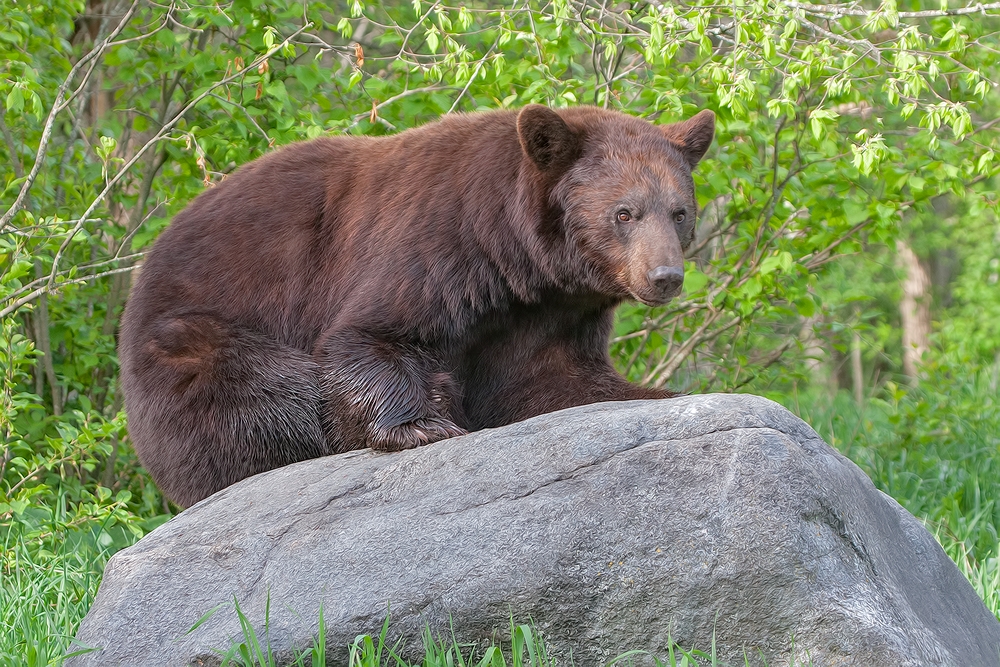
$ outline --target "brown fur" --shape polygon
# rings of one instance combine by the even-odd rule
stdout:
[[[133,444],[162,491],[185,507],[247,476],[299,460],[369,446],[386,451],[407,448],[478,429],[502,425],[554,410],[598,401],[671,396],[629,384],[614,370],[607,351],[614,308],[626,298],[661,304],[679,292],[684,250],[691,242],[696,211],[691,170],[711,143],[715,123],[709,111],[664,129],[619,113],[587,107],[555,111],[533,105],[520,111],[459,115],[387,138],[335,137],[292,145],[253,162],[192,202],[159,238],[142,269],[123,318],[120,337],[121,374]]]

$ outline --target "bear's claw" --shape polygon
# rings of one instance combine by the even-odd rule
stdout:
[[[399,451],[413,448],[453,437],[468,434],[466,431],[447,419],[439,418],[423,418],[385,429],[381,429],[370,440],[369,445],[373,450],[384,451]]]

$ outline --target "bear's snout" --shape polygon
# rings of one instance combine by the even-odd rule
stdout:
[[[680,292],[683,284],[684,274],[683,268],[670,266],[659,266],[648,271],[647,276],[650,285],[657,295],[664,303],[677,296]]]

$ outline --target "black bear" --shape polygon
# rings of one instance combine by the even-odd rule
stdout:
[[[399,450],[573,406],[609,400],[670,397],[670,392],[633,386],[615,372],[607,350],[615,307],[626,299],[661,305],[680,293],[683,280],[683,253],[692,241],[696,212],[692,172],[714,138],[714,114],[705,110],[686,121],[659,127],[625,114],[589,107],[554,110],[534,104],[520,110],[455,115],[387,138],[331,137],[291,145],[252,162],[194,200],[159,237],[140,271],[121,323],[119,353],[131,437],[137,453],[163,492],[180,506],[188,506],[245,477],[300,460],[361,448]]]

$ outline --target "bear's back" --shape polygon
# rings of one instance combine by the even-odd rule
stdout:
[[[149,252],[131,296],[122,329],[129,329],[173,308],[208,309],[224,318],[260,329],[299,349],[308,349],[322,327],[336,318],[340,307],[359,308],[352,299],[384,312],[388,303],[410,305],[415,292],[426,293],[429,285],[441,285],[429,310],[449,311],[447,290],[457,290],[451,273],[485,242],[508,250],[514,244],[493,239],[507,233],[492,222],[517,217],[512,193],[499,201],[496,192],[513,193],[521,161],[513,112],[491,112],[451,117],[389,137],[328,137],[292,144],[245,165],[216,186],[202,193],[177,215]],[[379,284],[379,290],[369,291],[367,284]]]
[[[204,192],[175,217],[166,230],[160,235],[142,266],[130,299],[123,328],[133,320],[143,321],[180,306],[189,309],[209,308],[226,318],[236,320],[257,319],[271,334],[292,329],[297,296],[310,279],[308,262],[316,231],[320,227],[326,195],[326,174],[357,150],[357,139],[321,139],[294,144],[245,165],[218,185]]]

